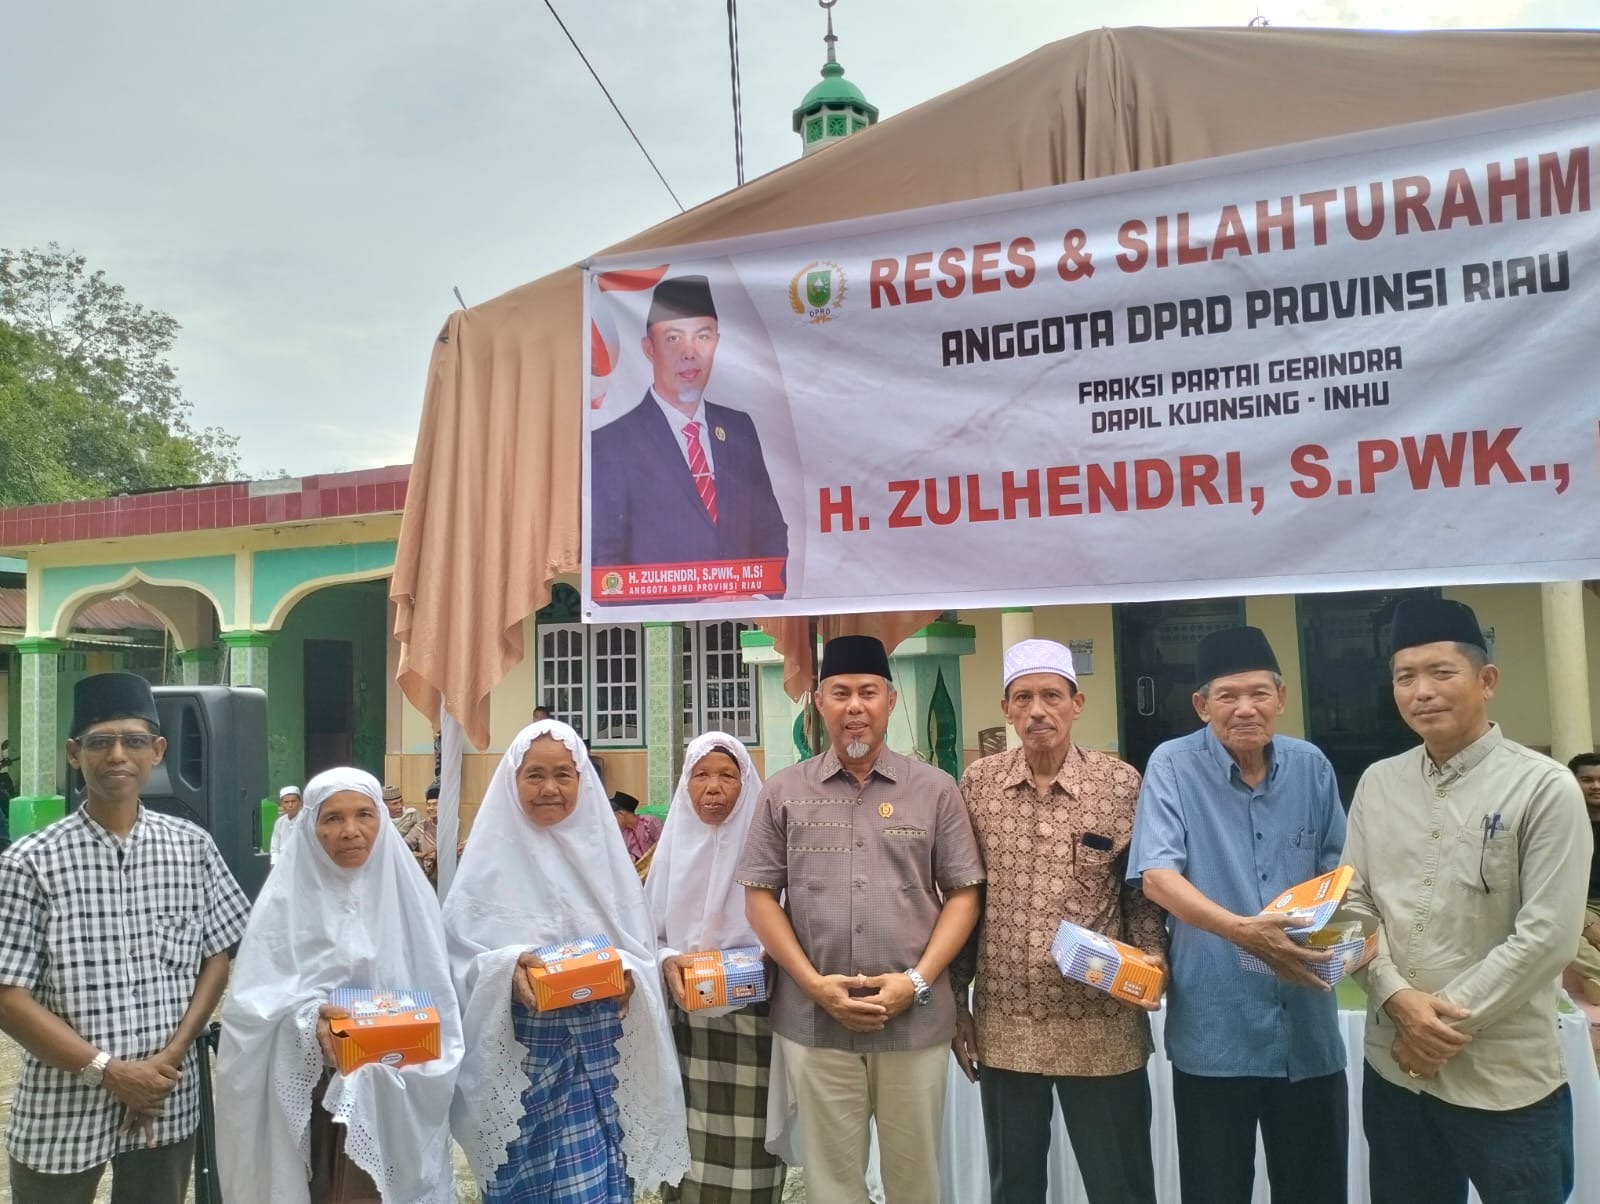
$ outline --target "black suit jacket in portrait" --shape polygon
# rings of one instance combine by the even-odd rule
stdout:
[[[591,567],[788,557],[787,527],[771,485],[754,422],[746,412],[706,402],[702,442],[711,449],[719,519],[713,524],[696,489],[678,440],[653,394],[647,391],[642,402],[619,418],[593,432],[591,448]]]

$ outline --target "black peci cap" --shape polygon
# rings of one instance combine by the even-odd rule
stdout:
[[[833,638],[825,644],[818,679],[847,674],[871,674],[891,679],[889,658],[882,642],[875,637],[864,635],[846,635]]]
[[[143,719],[159,730],[159,717],[150,683],[138,675],[124,672],[94,674],[77,682],[74,691],[74,706],[69,738],[75,739],[92,725],[110,720],[126,718]]]
[[[1251,626],[1236,626],[1211,632],[1201,639],[1196,649],[1196,684],[1202,686],[1217,678],[1234,674],[1262,670],[1280,673],[1279,663],[1264,633],[1258,628]]]
[[[658,322],[703,317],[716,319],[717,315],[707,277],[699,274],[664,279],[655,288],[646,322],[647,327]]]
[[[1401,601],[1395,608],[1391,631],[1391,655],[1407,648],[1441,642],[1461,643],[1477,647],[1487,655],[1487,644],[1472,608],[1460,602],[1439,598],[1412,598]]]

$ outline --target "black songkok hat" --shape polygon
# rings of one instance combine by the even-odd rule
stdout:
[[[1261,670],[1280,673],[1279,663],[1264,633],[1258,628],[1251,626],[1238,626],[1214,631],[1202,638],[1196,649],[1196,681],[1202,686],[1220,677]]]
[[[1404,600],[1396,606],[1392,620],[1391,655],[1407,648],[1439,642],[1461,643],[1475,646],[1487,654],[1487,644],[1473,610],[1461,602],[1439,598],[1413,598]]]
[[[666,278],[655,287],[646,323],[647,327],[658,322],[703,317],[716,319],[717,315],[707,277],[702,274]]]
[[[875,637],[864,635],[846,635],[833,638],[825,644],[819,674],[819,681],[837,675],[872,674],[891,680],[889,658],[882,642]]]
[[[74,708],[69,738],[76,739],[87,727],[110,720],[128,718],[142,719],[159,728],[159,718],[151,686],[146,679],[132,673],[114,672],[89,676],[77,681],[74,691]]]

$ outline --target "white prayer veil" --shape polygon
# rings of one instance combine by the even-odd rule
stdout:
[[[757,945],[761,943],[745,916],[744,889],[733,877],[754,813],[762,783],[741,740],[720,732],[710,732],[693,739],[687,748],[684,765],[646,881],[645,892],[655,922],[660,960],[685,952]],[[739,799],[722,824],[709,826],[699,818],[689,797],[689,784],[695,767],[712,751],[724,751],[735,760],[742,778]],[[707,1018],[726,1014],[735,1008],[699,1010],[695,1015]]]
[[[520,1096],[531,1084],[522,1067],[526,1052],[515,1036],[512,1012],[512,975],[522,951],[595,933],[608,935],[634,977],[635,987],[618,1046],[616,1098],[629,1176],[643,1188],[680,1180],[689,1163],[682,1089],[656,961],[656,940],[639,879],[619,833],[609,802],[576,731],[559,721],[542,720],[521,731],[504,754],[485,795],[443,909],[451,965],[461,1003],[468,1046],[452,1112],[452,1127],[482,1188],[492,1181],[517,1137],[524,1110]],[[528,818],[519,801],[517,775],[533,741],[548,736],[561,742],[570,753],[579,775],[579,795],[572,813],[559,823],[541,827]]]
[[[216,1086],[217,1141],[222,1190],[229,1204],[308,1204],[312,1094],[325,1069],[316,1036],[318,1007],[339,987],[408,988],[430,994],[440,1016],[440,1059],[398,1068],[373,1063],[332,1077],[322,1104],[345,1129],[345,1152],[375,1183],[385,1204],[447,1204],[455,1199],[449,1144],[449,1109],[463,1052],[459,1011],[451,982],[441,920],[434,892],[386,814],[377,780],[361,770],[342,768],[321,773],[306,786],[301,814],[250,915],[222,1010]],[[316,838],[321,807],[331,796],[348,790],[370,797],[380,820],[369,858],[359,869],[339,867]]]

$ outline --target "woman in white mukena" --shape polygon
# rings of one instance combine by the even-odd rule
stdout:
[[[378,781],[363,771],[343,767],[319,774],[306,786],[302,813],[250,916],[222,1011],[216,1090],[217,1143],[223,1194],[229,1204],[333,1204],[340,1201],[379,1201],[383,1204],[451,1204],[455,1199],[449,1140],[449,1112],[464,1046],[435,893],[387,816]],[[344,986],[427,995],[440,1019],[438,1059],[397,1067],[374,1062],[338,1073],[330,1022],[346,1014],[329,1002],[332,992]]]
[[[681,1186],[662,1190],[667,1204],[778,1204],[783,1195],[787,1166],[765,1145],[773,1040],[767,1003],[689,1010],[683,967],[687,953],[760,946],[744,912],[744,888],[733,879],[762,783],[743,744],[735,737],[713,731],[691,741],[645,889],[657,927],[661,972],[675,1003],[671,1016],[684,1085],[692,1165]]]
[[[634,1184],[647,1189],[680,1179],[689,1162],[682,1093],[656,965],[655,933],[637,874],[617,831],[609,801],[578,734],[568,725],[547,719],[522,730],[507,749],[488,788],[442,911],[468,1044],[453,1115],[453,1130],[478,1178],[486,1204],[632,1204]],[[595,935],[607,936],[628,970],[626,994],[540,1012],[526,974],[538,948]]]

